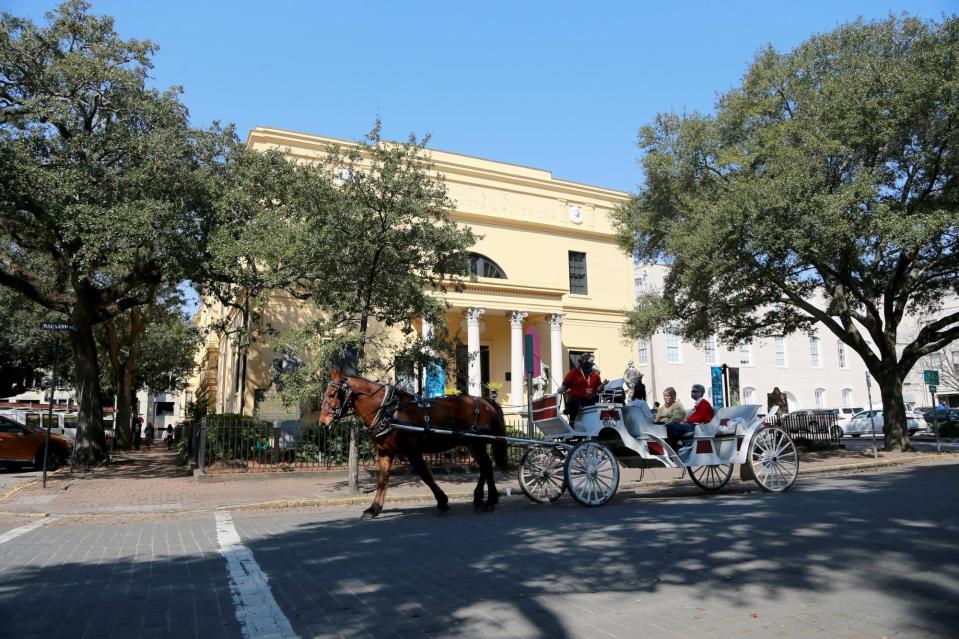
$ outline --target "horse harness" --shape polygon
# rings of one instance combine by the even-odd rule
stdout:
[[[413,402],[401,402],[396,386],[391,384],[382,385],[383,397],[368,427],[371,438],[376,439],[383,437],[393,430],[393,424],[418,427],[422,428],[425,435],[429,435],[433,429],[430,419],[431,400],[420,395],[412,395]],[[349,411],[356,412],[355,406],[352,402],[354,394],[373,396],[377,392],[369,393],[354,390],[349,384],[348,379],[338,384],[331,381],[330,384],[344,393],[339,406],[333,414],[333,419],[337,420],[349,414]],[[399,419],[398,414],[402,409],[414,405],[422,410],[424,425],[413,423]],[[474,398],[474,421],[472,426],[469,430],[474,433],[480,433],[479,424],[481,411],[479,398]]]

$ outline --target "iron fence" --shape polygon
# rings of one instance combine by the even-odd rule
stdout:
[[[838,423],[838,414],[830,412],[820,413],[793,413],[775,417],[775,423],[788,432],[798,446],[813,447],[824,447],[832,445],[837,445],[841,442],[842,430]]]
[[[327,427],[314,422],[288,421],[275,423],[233,415],[213,415],[196,422],[183,422],[176,438],[181,456],[194,461],[206,473],[264,472],[298,470],[339,470],[347,468],[349,452],[350,432],[354,424],[346,420]],[[435,468],[475,465],[465,441],[449,450],[423,456],[429,465]],[[376,453],[361,423],[357,430],[358,456],[361,467],[372,469],[376,467]],[[507,416],[507,435],[525,438],[540,438],[521,416]],[[507,450],[510,463],[517,464],[525,451],[522,447],[510,445]],[[406,458],[398,457],[394,463],[402,467],[408,463]]]

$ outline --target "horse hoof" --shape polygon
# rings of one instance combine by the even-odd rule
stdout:
[[[361,520],[366,520],[375,518],[379,513],[368,509],[363,512],[361,516]]]
[[[440,514],[444,514],[448,512],[450,508],[448,504],[444,503],[445,504],[439,504],[437,505],[437,509]]]

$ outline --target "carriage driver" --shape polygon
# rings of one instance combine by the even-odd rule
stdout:
[[[683,422],[667,425],[667,441],[675,451],[683,439],[692,435],[696,424],[708,423],[713,419],[714,413],[712,406],[705,398],[705,387],[700,384],[693,384],[691,391],[691,397],[694,403],[693,407]]]
[[[583,353],[578,359],[578,366],[570,370],[563,380],[558,392],[569,391],[570,395],[567,411],[570,418],[570,423],[574,424],[577,416],[582,407],[591,406],[597,403],[599,398],[598,394],[603,384],[598,371],[595,366],[593,353]]]

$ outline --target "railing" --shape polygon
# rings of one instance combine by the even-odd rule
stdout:
[[[788,432],[798,446],[821,447],[832,445],[837,445],[841,442],[842,431],[838,424],[838,415],[830,413],[822,414],[801,414],[797,415],[789,414],[773,418],[773,422]]]
[[[203,473],[264,472],[298,470],[346,470],[348,462],[351,422],[345,420],[328,427],[312,422],[291,421],[275,423],[233,415],[213,415],[196,422],[185,422],[179,425],[176,439],[181,456],[195,462]],[[466,442],[447,451],[425,455],[424,459],[434,468],[475,465]],[[359,466],[372,469],[376,467],[376,453],[364,428],[361,424],[357,433]],[[528,427],[525,416],[506,416],[507,436],[538,439],[542,436]],[[526,450],[522,447],[510,445],[507,450],[510,463],[517,464]],[[398,457],[394,463],[402,466],[408,463],[404,457]]]

